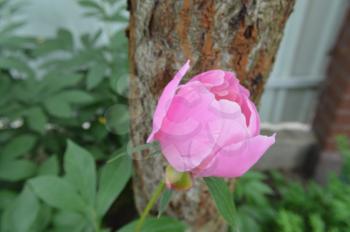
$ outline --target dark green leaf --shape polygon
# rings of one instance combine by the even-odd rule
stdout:
[[[38,196],[45,202],[51,206],[59,209],[66,210],[71,210],[80,212],[84,211],[86,207],[84,202],[75,190],[73,186],[69,182],[64,179],[58,177],[50,176],[42,176],[31,179],[29,182],[31,186],[36,194]]]
[[[112,45],[114,49],[119,48],[119,49],[126,45],[128,41],[128,40],[124,32],[122,31],[118,31],[113,35],[113,39],[114,43]]]
[[[324,232],[326,231],[325,227],[326,227],[325,223],[321,216],[318,214],[314,213],[309,216],[310,225],[312,229],[313,232]]]
[[[117,134],[124,135],[122,134],[127,134],[129,131],[129,115],[128,108],[126,105],[120,104],[116,104],[112,106],[108,109],[108,110],[105,117],[106,117],[107,121],[106,125],[109,130],[110,131]]]
[[[73,50],[74,46],[74,42],[72,33],[68,30],[63,28],[61,28],[57,31],[57,35],[59,42],[60,40],[60,46],[58,46],[62,49],[69,51]]]
[[[41,164],[38,171],[38,175],[52,175],[57,176],[59,172],[59,165],[58,160],[56,155],[52,155],[52,156],[48,158],[45,162]]]
[[[237,218],[236,211],[233,200],[233,196],[231,192],[230,192],[226,183],[223,179],[218,178],[214,177],[206,177],[204,179],[208,187],[210,193],[214,200],[219,212],[223,216],[227,223],[231,225],[232,227],[236,227],[237,225],[237,221],[236,223]]]
[[[28,134],[24,134],[15,138],[6,145],[3,149],[1,153],[2,153],[2,159],[13,159],[18,157],[30,151],[34,146],[36,141],[36,137]]]
[[[85,218],[80,214],[75,212],[69,211],[60,211],[56,213],[53,218],[53,224],[56,226],[72,227],[75,225],[82,224],[85,220]]]
[[[249,231],[260,232],[261,230],[261,229],[257,221],[253,220],[255,219],[250,216],[250,215],[238,213],[240,214],[237,215],[239,219],[238,222],[239,231],[245,232],[243,231]],[[237,232],[234,230],[232,230],[232,232]]]
[[[32,191],[27,187],[25,187],[21,194],[18,197],[15,201],[13,206],[11,215],[10,217],[14,232],[23,232],[28,231],[35,221],[36,218],[39,212],[39,202],[37,198]]]
[[[107,66],[103,64],[97,63],[90,69],[87,78],[87,87],[88,89],[92,89],[95,87],[102,81],[107,68]]]
[[[63,97],[61,96],[54,96],[45,100],[44,104],[49,113],[54,116],[58,117],[67,118],[71,117],[73,113],[68,101]]]
[[[64,167],[66,174],[67,178],[78,190],[83,197],[83,199],[87,202],[92,206],[96,205],[95,204],[96,184],[96,177],[95,162],[92,156],[89,152],[77,145],[71,141],[68,141],[67,149],[66,150],[64,160]]]
[[[84,104],[92,102],[94,99],[92,96],[84,91],[80,90],[66,90],[56,95],[55,97],[62,99],[63,99],[67,102],[72,103]]]
[[[42,232],[47,231],[48,228],[46,228],[50,225],[52,218],[52,211],[53,211],[51,207],[45,204],[41,204],[38,214],[30,230],[30,232]]]
[[[0,36],[0,45],[9,49],[12,48],[30,48],[34,46],[35,44],[35,38],[17,36],[13,35],[2,35],[4,36]]]
[[[75,74],[67,73],[52,73],[45,76],[43,82],[42,91],[49,92],[57,92],[57,91],[67,87],[73,87],[75,86],[82,80],[83,76]]]
[[[0,227],[0,231],[5,232],[12,232],[13,229],[11,223],[11,214],[12,209],[11,207],[7,207],[6,210],[3,211],[1,215]]]
[[[285,232],[300,232],[304,231],[304,227],[303,218],[299,215],[287,210],[283,209],[279,211],[276,219],[278,228],[277,227],[278,231]]]
[[[28,160],[10,160],[6,161],[1,161],[0,164],[0,179],[6,180],[9,181],[17,181],[22,180],[28,178],[32,176],[36,173],[37,167],[34,163]]]
[[[46,115],[40,107],[34,107],[36,108],[29,109],[27,113],[26,114],[28,125],[31,129],[40,133],[43,133],[45,129],[45,127],[47,123],[47,119]]]
[[[32,69],[24,62],[18,59],[9,57],[3,57],[1,58],[0,59],[0,68],[2,68],[14,70],[21,72],[27,75],[27,77],[33,77],[34,75],[34,73]]]
[[[71,32],[65,29],[59,29],[55,38],[50,39],[46,39],[39,42],[37,49],[34,50],[34,55],[40,57],[47,55],[53,52],[62,51],[72,51],[74,46],[73,39]]]
[[[16,192],[8,190],[1,190],[0,193],[0,210],[4,210],[6,208],[13,202],[16,197]]]
[[[158,217],[160,217],[165,210],[169,203],[171,198],[172,192],[172,190],[167,188],[166,188],[162,195],[161,199],[160,200],[158,212]]]
[[[141,231],[142,232],[183,232],[186,230],[186,226],[181,222],[175,219],[167,217],[161,217],[158,219],[154,218],[150,218],[146,219]],[[137,220],[132,222],[118,230],[118,232],[134,232]]]
[[[97,214],[102,217],[107,211],[113,202],[118,196],[123,189],[130,178],[131,174],[131,169],[132,169],[130,157],[125,156],[112,163],[108,163],[103,167],[101,171],[101,175],[99,181],[99,187],[97,195]]]

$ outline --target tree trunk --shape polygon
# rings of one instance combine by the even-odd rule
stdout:
[[[189,77],[206,70],[217,68],[234,71],[240,80],[251,92],[253,100],[257,103],[262,93],[276,55],[286,22],[293,8],[295,0],[129,0],[130,19],[129,32],[130,87],[131,138],[133,145],[144,144],[151,128],[153,114],[157,100],[164,87],[187,59],[191,59],[191,67]],[[218,214],[205,186],[200,180],[195,180],[195,185],[190,191],[175,194],[167,212],[168,214],[184,220],[189,224],[193,231],[223,231],[225,226]],[[136,205],[140,211],[144,208],[153,190],[163,176],[164,168],[164,161],[162,156],[150,159],[134,159],[134,186]],[[145,157],[146,152],[142,153],[139,157]]]

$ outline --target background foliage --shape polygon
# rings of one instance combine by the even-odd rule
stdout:
[[[322,186],[312,181],[305,181],[301,182],[296,180],[293,181],[284,177],[280,172],[274,171],[267,174],[252,171],[248,173],[239,180],[235,192],[235,199],[238,209],[241,225],[241,231],[263,231],[300,232],[304,231],[321,232],[332,231],[330,232],[350,231],[350,224],[348,219],[350,218],[350,187],[349,183],[350,173],[349,165],[350,159],[350,147],[349,138],[342,136],[338,136],[338,143],[339,150],[343,158],[344,163],[341,170],[340,178],[334,174],[330,176],[326,186]]]
[[[54,38],[39,38],[17,35],[15,31],[25,23],[14,20],[14,15],[21,7],[6,1],[0,1],[0,180],[0,195],[1,231],[87,231],[100,230],[102,219],[131,176],[131,162],[127,155],[110,164],[106,164],[107,159],[123,150],[128,141],[127,80],[127,40],[123,31],[111,31],[108,25],[117,21],[126,23],[125,5],[117,4],[117,0],[97,1],[82,0],[78,2],[85,10],[87,17],[95,17],[105,24],[105,28],[81,36],[79,43],[74,40],[72,32],[63,28],[58,30]],[[108,37],[107,43],[100,42],[103,35]]]

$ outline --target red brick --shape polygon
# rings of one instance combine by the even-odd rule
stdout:
[[[343,24],[343,28],[338,36],[336,47],[332,50],[332,55],[327,72],[327,77],[322,90],[320,94],[318,106],[316,107],[316,111],[313,123],[313,129],[317,138],[324,149],[328,150],[332,150],[336,149],[335,137],[340,134],[350,135],[350,27],[348,26],[350,23],[350,9]]]
[[[334,121],[336,125],[341,125],[345,127],[350,127],[350,115],[338,114],[337,114],[335,118],[335,121]]]

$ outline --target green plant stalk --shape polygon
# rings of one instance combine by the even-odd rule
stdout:
[[[95,210],[90,208],[88,208],[87,211],[88,215],[87,215],[93,227],[94,232],[100,232],[101,228],[100,227],[100,223],[99,218],[98,218]]]
[[[148,203],[146,207],[143,211],[140,218],[137,223],[134,231],[137,232],[141,232],[142,227],[147,216],[148,216],[149,212],[153,207],[159,198],[160,198],[161,194],[165,188],[165,184],[163,180],[162,180],[157,187],[153,193],[151,198]]]

